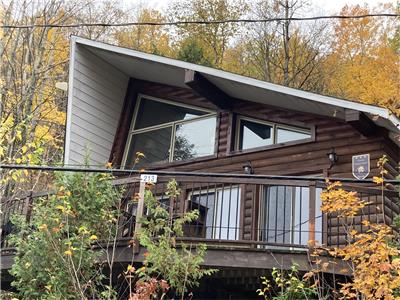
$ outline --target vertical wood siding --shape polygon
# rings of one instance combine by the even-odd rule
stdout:
[[[70,124],[70,132],[69,151],[67,164],[78,165],[83,164],[87,152],[89,154],[90,164],[97,165],[103,165],[108,161],[110,154],[123,104],[129,77],[117,69],[89,51],[82,46],[78,45],[75,51],[72,90],[72,95]]]

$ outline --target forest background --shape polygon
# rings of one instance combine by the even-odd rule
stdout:
[[[61,163],[64,142],[67,92],[59,87],[64,87],[68,77],[69,45],[69,35],[76,35],[142,51],[212,67],[270,82],[308,91],[390,108],[394,114],[400,114],[400,28],[398,18],[371,17],[358,19],[333,19],[298,22],[289,20],[276,22],[254,23],[226,23],[202,25],[160,26],[41,28],[0,28],[0,162],[15,163],[45,162],[49,164]],[[121,1],[79,0],[68,1],[56,0],[21,0],[0,2],[0,25],[53,24],[147,22],[223,20],[232,19],[259,19],[300,16],[313,9],[312,4],[305,0],[184,0],[172,1],[162,9],[147,6],[142,3],[129,7]],[[381,3],[372,7],[367,5],[344,6],[337,14],[344,15],[361,15],[371,13],[399,13],[400,7],[389,3]]]

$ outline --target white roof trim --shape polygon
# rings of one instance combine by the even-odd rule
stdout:
[[[75,36],[71,36],[71,42],[73,46],[76,43],[116,53],[138,58],[179,68],[193,70],[205,74],[253,86],[305,99],[319,103],[321,103],[359,111],[384,118],[388,120],[400,131],[400,119],[395,116],[389,109],[372,105],[364,104],[338,98],[321,95],[271,83],[220,70],[174,59],[146,53],[130,49],[112,45]]]

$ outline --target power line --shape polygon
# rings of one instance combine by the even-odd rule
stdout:
[[[115,27],[138,26],[169,26],[192,25],[207,25],[233,23],[262,23],[286,21],[307,21],[329,19],[359,19],[373,17],[392,17],[396,18],[400,17],[400,14],[394,13],[380,13],[378,14],[348,15],[332,15],[324,16],[304,17],[276,18],[254,19],[236,19],[218,20],[182,21],[160,22],[135,22],[113,23],[86,23],[64,24],[39,24],[17,25],[1,25],[0,28],[7,29],[22,29],[45,28],[66,28],[89,27]]]

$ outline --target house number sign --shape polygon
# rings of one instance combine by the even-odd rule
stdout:
[[[369,175],[370,171],[370,154],[364,154],[362,155],[357,155],[352,157],[352,170],[353,176],[357,179],[361,180],[366,178]]]
[[[157,175],[151,174],[141,174],[140,179],[141,177],[141,182],[150,183],[157,183]]]

